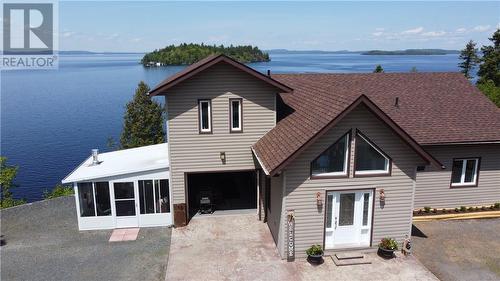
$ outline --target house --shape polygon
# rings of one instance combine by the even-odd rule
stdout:
[[[381,73],[359,74],[262,74],[223,55],[212,55],[190,66],[163,81],[149,92],[150,96],[164,96],[167,110],[168,152],[160,156],[168,159],[169,184],[173,224],[184,227],[200,208],[204,199],[208,198],[216,210],[255,209],[257,217],[268,225],[281,256],[304,256],[304,250],[313,244],[321,244],[326,250],[361,249],[375,247],[381,238],[389,236],[401,241],[411,233],[412,210],[426,206],[448,208],[464,205],[482,205],[500,201],[500,110],[459,73]]]

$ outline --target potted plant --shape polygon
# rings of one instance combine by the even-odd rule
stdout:
[[[308,261],[313,264],[318,264],[322,263],[323,259],[323,253],[324,253],[320,245],[313,245],[305,251],[308,256]]]
[[[392,238],[383,238],[379,244],[378,254],[382,257],[384,258],[388,258],[389,259],[394,257],[394,252],[398,249],[398,245],[396,241]]]

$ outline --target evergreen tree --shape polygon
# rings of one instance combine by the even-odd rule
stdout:
[[[483,56],[481,60],[481,64],[478,73],[479,79],[478,83],[485,83],[489,80],[493,81],[494,85],[500,88],[500,29],[497,29],[489,40],[494,44],[491,46],[483,46],[481,49]]]
[[[150,89],[142,80],[138,85],[133,100],[127,103],[124,118],[124,125],[120,140],[122,149],[130,148],[162,143],[164,142],[163,115],[163,109],[161,105],[150,98],[147,94]]]
[[[17,175],[18,167],[14,166],[7,165],[7,158],[0,155],[0,208],[6,208],[18,205],[25,204],[27,200],[21,199],[13,199],[12,193],[10,189],[16,186],[14,183],[14,179]]]
[[[471,72],[478,64],[480,60],[477,53],[479,51],[476,47],[476,43],[471,40],[466,44],[466,46],[461,52],[459,57],[462,61],[457,65],[462,69],[461,71],[465,76],[468,79],[472,78],[471,77]]]
[[[384,71],[384,70],[381,65],[377,65],[373,72],[374,73],[383,73]]]

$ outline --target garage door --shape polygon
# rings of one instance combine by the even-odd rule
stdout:
[[[195,173],[187,175],[187,191],[189,212],[190,218],[195,215],[206,202],[207,196],[214,210],[256,209],[257,205],[257,198],[256,175],[256,171],[246,171],[244,172],[228,172],[206,173]]]

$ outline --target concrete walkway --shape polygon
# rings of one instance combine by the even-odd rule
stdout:
[[[166,280],[303,280],[436,280],[438,279],[413,257],[402,257],[386,261],[372,253],[369,257],[373,264],[341,267],[335,266],[330,258],[325,258],[325,263],[319,266],[314,267],[302,259],[289,263],[279,257],[277,250],[266,224],[257,221],[255,214],[227,216],[194,218],[186,227],[173,229]]]

